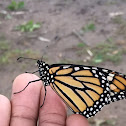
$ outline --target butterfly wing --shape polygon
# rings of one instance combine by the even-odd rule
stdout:
[[[118,101],[118,100],[125,99],[126,97],[126,76],[118,72],[109,72],[107,79],[108,79],[110,87],[110,94],[111,102]]]
[[[110,87],[107,78],[107,74],[104,74],[104,73],[101,68],[91,67],[87,67],[79,65],[72,65],[70,64],[66,65],[62,65],[58,64],[60,65],[51,65],[50,68],[49,73],[54,75],[54,83],[52,83],[50,84],[52,88],[63,100],[71,109],[74,113],[78,113],[83,115],[88,118],[89,117],[94,116],[97,112],[101,110],[103,106],[110,103]]]

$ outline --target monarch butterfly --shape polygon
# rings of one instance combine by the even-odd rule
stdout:
[[[50,85],[51,87],[61,98],[72,111],[77,114],[80,114],[88,118],[93,116],[98,112],[106,105],[111,103],[112,102],[120,100],[126,98],[126,76],[118,72],[117,72],[107,69],[97,67],[80,65],[68,64],[55,64],[49,65],[45,63],[45,62],[41,60],[37,60],[37,65],[39,70],[35,72],[39,72],[40,78],[39,80],[35,80],[28,83],[26,87],[22,90],[18,92],[15,92],[15,94],[20,92],[24,90],[31,82],[39,81],[42,80],[45,88],[45,97],[46,95],[46,86]],[[21,56],[19,59],[22,58]]]

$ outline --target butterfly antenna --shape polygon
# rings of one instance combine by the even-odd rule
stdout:
[[[37,60],[39,59],[29,58],[24,57],[20,57],[16,59],[18,60],[16,61],[20,61],[22,59],[28,59],[33,60]]]

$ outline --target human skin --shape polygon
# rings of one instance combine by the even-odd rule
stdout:
[[[39,125],[40,126],[89,126],[87,119],[81,115],[73,114],[71,116],[67,117],[66,105],[64,103],[58,95],[52,90],[50,86],[48,86],[46,87],[47,91],[47,93],[45,101],[43,106],[41,109],[40,107],[42,104],[42,100],[44,96],[43,87],[42,81],[38,81],[30,84],[23,92],[17,94],[13,94],[13,93],[21,90],[27,85],[29,81],[36,80],[39,78],[36,75],[32,74],[25,73],[20,75],[15,79],[13,84],[12,91],[11,100],[10,100],[6,97],[2,95],[0,95],[0,125],[3,126],[37,126],[37,122]]]

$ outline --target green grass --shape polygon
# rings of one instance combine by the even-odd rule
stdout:
[[[8,50],[9,48],[8,43],[7,45],[6,41],[1,41],[0,39],[0,52],[2,52]]]
[[[41,27],[41,23],[37,22],[39,23],[34,23],[31,19],[30,21],[26,22],[28,23],[22,24],[16,27],[16,30],[18,30],[22,32],[33,32],[35,30],[40,28]]]
[[[114,42],[112,41],[114,41],[112,37],[110,37],[106,39],[106,43],[107,41],[109,43],[110,41],[110,44]]]
[[[78,43],[77,47],[82,48],[86,46],[86,44],[84,43]]]
[[[117,36],[122,35],[125,39],[126,37],[126,20],[120,15],[121,16],[116,16],[112,19],[113,23],[117,24],[118,26],[117,27],[117,31],[116,32]]]
[[[13,49],[12,48],[8,42],[4,38],[0,37],[0,64],[5,64],[13,62],[15,59],[15,62],[17,58],[21,56],[25,57],[29,57],[38,58],[38,56],[39,54],[35,52],[34,52],[31,50],[27,50]]]
[[[122,35],[126,38],[126,21],[121,24],[120,25],[118,29],[117,34]]]
[[[1,64],[7,61],[6,53],[10,48],[10,47],[6,40],[2,37],[0,37],[0,64]]]
[[[116,16],[112,18],[112,22],[116,24],[121,24],[125,21],[124,20],[121,15],[117,16]]]
[[[92,22],[88,23],[90,24],[85,25],[82,29],[84,32],[95,31],[96,27],[94,23]]]
[[[77,46],[77,53],[76,54],[80,56],[84,54],[85,53],[86,53],[88,46],[84,43],[80,42],[82,43],[78,43]]]
[[[23,56],[28,57],[38,57],[38,54],[33,52],[34,51],[28,50],[22,50],[24,51],[18,49],[14,50],[11,50],[13,51],[9,50],[3,53],[3,55],[0,55],[0,64],[3,64],[12,63],[14,59],[16,61],[17,58],[22,56],[25,57]]]
[[[110,1],[106,1],[106,5],[105,3],[106,6],[111,6],[118,3],[116,2],[118,1],[112,1],[114,0]]]
[[[97,63],[95,64],[100,63],[107,61],[110,61],[114,63],[119,63],[122,59],[122,50],[120,50],[116,44],[112,43],[108,42],[110,43],[105,42],[107,43],[98,44],[94,49],[93,47],[92,51],[94,55],[92,59],[91,60],[92,63]]]
[[[99,44],[98,44],[94,47],[90,47],[86,46],[82,43],[80,43],[77,45],[77,49],[79,48],[81,49],[77,50],[77,55],[82,56],[82,57],[85,56],[85,58],[88,57],[90,57],[90,60],[85,61],[87,62],[91,65],[99,64],[107,61],[114,62],[112,63],[117,64],[121,62],[124,54],[126,54],[126,46],[124,45],[121,46],[121,44],[119,47],[118,43],[114,43],[115,41],[113,37],[109,37],[111,38],[108,38],[104,41],[106,42],[103,42]],[[92,53],[94,55],[90,56],[87,51],[89,49]]]
[[[20,10],[24,8],[24,2],[23,1],[17,2],[14,0],[12,0],[10,4],[9,4],[7,8],[12,11],[15,11]]]

